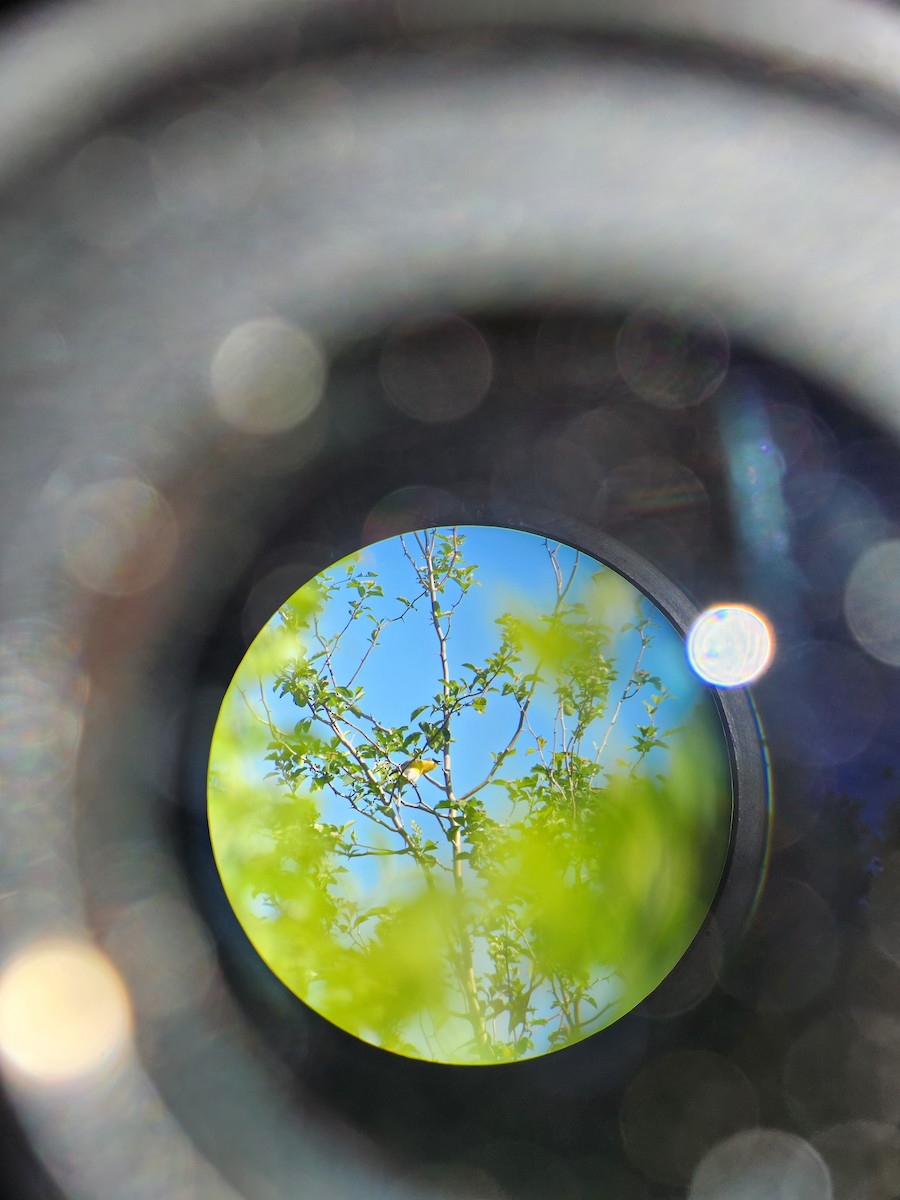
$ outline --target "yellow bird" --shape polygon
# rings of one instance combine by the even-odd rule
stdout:
[[[413,758],[404,763],[399,770],[400,776],[409,782],[415,784],[421,776],[434,770],[439,765],[436,760],[421,758]]]

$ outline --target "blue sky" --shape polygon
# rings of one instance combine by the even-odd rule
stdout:
[[[545,539],[519,531],[489,527],[465,527],[465,560],[477,564],[479,585],[471,589],[458,609],[449,641],[451,675],[457,675],[464,662],[479,663],[499,645],[501,633],[495,619],[508,610],[524,616],[551,610],[557,594]],[[566,577],[578,558],[579,566],[571,598],[586,598],[590,593],[592,576],[599,570],[610,572],[618,582],[610,610],[602,613],[602,621],[612,629],[606,656],[615,660],[620,674],[611,691],[607,721],[628,680],[640,647],[639,633],[620,629],[639,612],[653,616],[653,643],[644,656],[641,666],[661,678],[674,696],[663,705],[656,723],[666,729],[709,717],[712,709],[707,693],[687,664],[683,640],[651,602],[609,568],[563,545],[557,554]],[[436,637],[423,602],[420,611],[387,629],[356,681],[366,690],[363,707],[389,726],[407,724],[411,710],[429,702],[441,686]],[[484,715],[468,712],[456,721],[452,753],[455,788],[459,795],[478,783],[490,769],[490,753],[503,747],[515,726],[519,711],[511,698],[493,697]],[[385,597],[376,603],[378,615],[394,615],[400,611],[399,596],[414,598],[416,580],[398,537],[371,546],[352,557],[356,567],[376,572]],[[636,725],[647,721],[643,703],[653,689],[648,688],[624,704],[603,760],[608,763],[626,752]],[[334,661],[337,678],[349,675],[365,650],[369,624],[356,621],[344,636]],[[347,593],[336,594],[319,620],[326,637],[346,623]],[[554,710],[550,694],[537,698],[531,714],[535,731],[549,736]],[[291,699],[272,700],[272,711],[278,724],[289,731],[300,715]],[[665,751],[653,750],[641,768],[651,773],[664,767]],[[345,819],[348,815],[329,803],[323,813],[326,819]],[[345,564],[337,564],[324,574],[331,578],[346,578]],[[601,720],[591,735],[596,744],[602,740],[606,724]],[[533,761],[519,753],[519,769],[524,771]],[[416,550],[413,534],[405,539],[411,552]],[[523,752],[530,742],[523,736],[519,746]]]

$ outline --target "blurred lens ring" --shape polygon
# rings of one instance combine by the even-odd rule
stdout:
[[[52,23],[24,23],[6,34],[0,77],[0,178],[8,179],[108,119],[109,114],[153,88],[175,68],[246,62],[249,38],[254,46],[277,46],[288,34],[312,54],[320,42],[348,38],[355,43],[397,33],[397,18],[380,14],[375,23],[359,5],[321,0],[199,0],[187,9],[172,0],[160,0],[151,14],[139,3],[123,3],[108,11],[77,3],[55,13]],[[864,99],[876,113],[897,112],[900,74],[900,32],[891,14],[873,7],[856,11],[834,0],[820,0],[812,22],[805,5],[763,0],[753,6],[710,5],[701,0],[685,0],[673,6],[654,0],[563,0],[551,6],[542,0],[486,8],[477,1],[426,0],[421,4],[399,4],[400,28],[410,32],[545,30],[667,40],[670,54],[680,46],[708,48],[747,69],[758,62],[770,87],[773,73],[785,71],[778,85],[789,87],[799,72],[837,86],[845,102]],[[66,62],[66,72],[57,70],[60,59]]]
[[[851,363],[839,359],[829,360],[824,359],[824,373],[846,388],[850,385],[860,403],[869,405],[896,429],[896,417],[892,410],[886,406],[884,388],[878,386],[878,371],[873,378],[857,374],[851,381]],[[853,299],[844,300],[840,310],[824,314],[828,319],[818,323],[823,314],[814,305],[806,311],[803,321],[807,328],[808,337],[795,347],[798,360],[808,366],[817,361],[816,348],[828,343],[830,334],[836,334],[843,324],[841,318],[852,307]],[[435,290],[442,290],[461,303],[466,297],[467,289],[458,273],[448,271],[442,288],[428,286],[436,281],[432,278],[421,278],[418,290],[423,297],[433,298]],[[21,570],[13,573],[13,593],[18,596],[23,606],[38,601],[33,608],[42,609],[45,596],[46,581],[33,581],[33,590],[22,576]],[[745,321],[743,331],[753,339],[754,333],[759,341],[766,342],[766,324],[768,324],[769,344],[777,346],[778,312],[770,323],[761,323],[758,318]],[[629,280],[625,271],[613,275],[614,281],[622,284],[622,295],[626,298],[633,296],[642,288],[654,283],[653,270],[649,266],[646,271],[641,273],[639,281]],[[385,305],[386,296],[381,296],[379,305],[373,305],[371,311],[360,324],[371,324],[376,309],[383,311],[387,307],[401,308],[409,296],[398,288],[394,299]],[[31,124],[34,110],[25,105],[24,110],[23,127],[17,131],[21,145],[26,145],[32,138],[37,141],[39,134]],[[580,272],[580,285],[586,296],[595,295],[595,289],[593,284],[594,272],[601,264],[595,260],[592,270]],[[885,287],[878,293],[882,306],[881,329],[894,325],[890,304],[884,304]],[[880,278],[884,281],[896,280],[898,276],[892,265],[882,261],[874,268]],[[346,1194],[368,1194],[372,1183],[360,1177],[357,1185],[345,1180],[348,1189]],[[485,264],[485,274],[490,280],[503,258]],[[43,1134],[48,1151],[52,1149],[54,1136],[53,1127],[48,1127]],[[533,285],[530,289],[533,295],[552,294],[553,286],[541,288]],[[33,819],[33,814],[23,811],[13,815],[16,820],[28,821]],[[852,264],[854,257],[852,250],[845,247],[845,269]],[[860,379],[864,379],[874,390],[867,396],[860,386]],[[801,24],[792,35],[800,42],[806,30]],[[844,182],[844,192],[852,193],[854,186],[852,178]],[[489,290],[494,298],[500,299],[504,289],[495,287]],[[884,152],[893,159],[890,145],[882,135]],[[890,344],[891,338],[873,336],[873,342]],[[483,297],[485,293],[485,279],[481,279],[481,286],[473,289]],[[764,282],[757,294],[757,298],[766,299],[766,288]],[[740,326],[740,314],[730,310],[728,314]],[[67,798],[61,791],[56,798],[61,805],[67,804]],[[670,275],[665,281],[666,288],[672,287],[676,280]],[[687,279],[677,279],[678,284],[691,284],[690,273]],[[865,281],[860,281],[857,274],[856,285],[862,290],[865,286]],[[97,430],[92,430],[84,440],[90,440],[96,436]],[[829,22],[823,13],[821,28],[826,28]],[[740,288],[731,279],[735,294],[740,294]],[[515,296],[517,290],[513,285],[506,294]],[[23,65],[29,69],[31,64],[26,54]],[[769,306],[774,307],[774,297],[768,295]],[[326,306],[332,313],[337,306],[332,303]],[[830,249],[840,244],[840,238],[836,243],[832,238]],[[39,71],[31,74],[31,79],[41,77]],[[352,334],[353,324],[351,320],[347,332]],[[335,325],[326,318],[325,323],[336,329]],[[15,937],[15,932],[9,929],[7,936]],[[881,368],[885,371],[890,364],[882,363]],[[833,211],[840,212],[840,205],[836,204]],[[29,572],[35,562],[33,557],[29,566]],[[817,327],[820,336],[812,336]],[[792,348],[781,343],[782,350]],[[840,230],[840,223],[831,231]],[[816,255],[810,250],[810,256],[813,260]],[[19,106],[17,111],[21,114],[24,108]],[[67,825],[68,819],[63,815],[63,822]],[[724,274],[729,274],[726,263]],[[95,45],[103,43],[99,38]],[[63,614],[63,622],[69,619]],[[891,23],[891,38],[894,27]],[[128,764],[122,764],[127,771]],[[121,87],[121,74],[118,82]],[[885,14],[886,28],[888,19]],[[755,311],[760,311],[758,304]]]

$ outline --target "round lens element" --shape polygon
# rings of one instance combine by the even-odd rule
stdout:
[[[687,646],[688,658],[697,675],[705,682],[715,686],[729,688],[747,685],[763,673],[771,661],[774,645],[771,627],[764,617],[754,609],[741,605],[725,605],[709,609],[696,620],[689,633]]]
[[[376,543],[323,571],[288,598],[253,642],[227,690],[213,737],[207,804],[214,852],[226,894],[250,940],[275,974],[313,1010],[364,1041],[409,1057],[448,1063],[494,1063],[533,1058],[581,1040],[616,1021],[655,990],[685,953],[708,913],[722,876],[732,825],[732,784],[723,726],[713,696],[689,669],[681,636],[657,606],[616,570],[564,544],[511,529],[469,526],[426,529]]]

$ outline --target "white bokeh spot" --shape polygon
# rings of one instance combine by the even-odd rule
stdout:
[[[703,681],[714,686],[727,688],[743,686],[757,679],[770,664],[774,648],[774,640],[770,624],[762,614],[750,607],[736,604],[712,607],[701,614],[690,629],[687,641],[687,654],[691,667]]]

